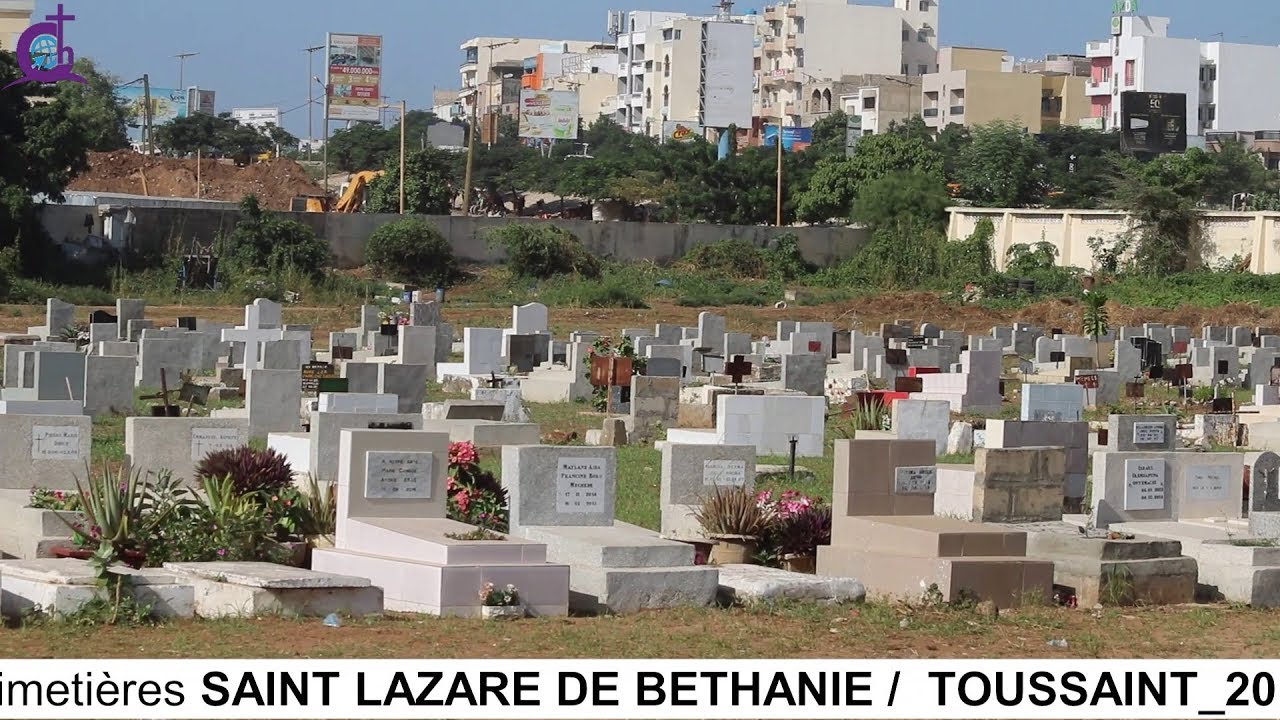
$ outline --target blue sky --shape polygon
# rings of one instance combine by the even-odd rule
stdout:
[[[200,52],[186,62],[186,83],[216,90],[219,112],[238,106],[275,106],[299,109],[285,116],[285,126],[300,136],[306,136],[307,66],[305,47],[323,44],[326,31],[383,34],[385,51],[383,94],[417,107],[430,107],[433,87],[455,88],[459,85],[460,43],[475,35],[594,40],[604,40],[608,9],[648,9],[710,14],[714,0],[290,0],[62,0],[66,10],[79,18],[67,30],[67,41],[79,55],[92,57],[126,82],[147,73],[158,88],[178,85],[180,63],[172,57],[179,52]],[[1045,52],[1083,52],[1083,42],[1107,36],[1112,0],[941,0],[940,44],[1005,48],[1018,57],[1042,56]],[[1280,0],[1140,0],[1143,14],[1172,16],[1172,35],[1208,39],[1220,32],[1227,41],[1280,45]],[[56,0],[37,0],[37,17],[55,10]],[[764,0],[740,1],[737,11],[763,7]],[[315,74],[322,74],[321,54],[317,52]],[[868,0],[868,4],[891,4],[891,0]]]

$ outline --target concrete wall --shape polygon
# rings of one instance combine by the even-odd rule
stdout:
[[[1115,239],[1128,231],[1128,216],[1122,212],[1107,210],[1054,210],[975,208],[950,208],[949,239],[962,240],[970,236],[981,219],[989,218],[996,228],[993,246],[995,266],[1003,271],[1008,249],[1014,245],[1047,242],[1058,248],[1058,265],[1092,269],[1093,258],[1087,241],[1092,237]],[[1233,258],[1250,256],[1250,271],[1260,274],[1280,272],[1280,212],[1236,212],[1220,211],[1205,213],[1206,262],[1210,265]]]
[[[868,240],[865,230],[842,227],[819,227],[777,228],[762,226],[727,226],[704,224],[677,224],[508,219],[454,216],[433,216],[428,218],[449,241],[460,261],[478,263],[496,263],[504,259],[501,249],[488,247],[487,231],[515,222],[552,223],[574,234],[597,256],[622,261],[650,260],[661,263],[677,260],[694,247],[732,238],[745,240],[763,248],[772,238],[788,233],[796,235],[805,258],[823,267],[850,257]],[[221,234],[234,228],[238,215],[236,210],[141,208],[134,211],[138,221],[134,229],[132,247],[143,252],[162,252],[171,247],[189,248],[192,240],[208,246]],[[398,215],[382,214],[288,213],[282,214],[303,223],[327,240],[340,268],[356,267],[363,263],[363,248],[370,234],[380,225],[400,219]],[[43,208],[44,226],[56,240],[85,236],[83,224],[87,207],[51,206]]]

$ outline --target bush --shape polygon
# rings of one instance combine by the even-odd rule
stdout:
[[[234,481],[237,494],[244,495],[258,491],[273,492],[291,486],[293,481],[293,471],[287,460],[273,449],[257,450],[247,446],[210,453],[197,464],[196,476],[202,480],[230,477]]]
[[[419,218],[409,218],[380,226],[372,233],[365,250],[365,260],[380,275],[393,280],[430,288],[447,287],[458,276],[458,265],[452,247],[433,224]]]
[[[603,269],[600,261],[585,248],[577,237],[553,225],[546,224],[512,223],[490,231],[488,235],[490,243],[502,246],[506,251],[509,267],[517,276],[541,279],[547,279],[560,275],[575,274],[588,278],[600,278]]]
[[[730,239],[695,247],[681,259],[681,263],[691,272],[719,275],[728,278],[763,279],[768,275],[768,267],[763,253],[755,246],[745,240]]]
[[[331,258],[326,240],[317,237],[311,228],[296,221],[283,219],[263,211],[256,197],[251,195],[245,197],[240,204],[241,218],[235,229],[220,240],[218,251],[223,265],[234,281],[237,276],[255,274],[279,275],[291,270],[313,279],[320,279]]]

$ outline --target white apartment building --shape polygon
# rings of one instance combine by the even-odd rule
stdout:
[[[870,75],[916,77],[937,71],[939,13],[937,0],[894,0],[893,7],[851,4],[849,0],[793,0],[765,8],[756,55],[757,89],[755,111],[765,122],[776,123],[780,117],[784,125],[800,126],[805,115],[816,111],[807,102],[811,100],[813,85],[825,86],[846,76]],[[829,112],[840,104],[840,97],[821,95],[824,105],[815,112]]]
[[[0,0],[0,50],[13,52],[19,37],[31,23],[31,17],[35,9],[35,0]]]
[[[525,59],[544,52],[585,53],[598,43],[590,41],[561,41],[557,40],[492,37],[476,37],[461,44],[463,56],[460,72],[462,89],[457,93],[465,115],[470,117],[478,93],[480,99],[479,112],[497,112],[505,105],[514,107],[518,102]]]
[[[755,14],[706,18],[666,12],[635,11],[610,15],[611,31],[617,34],[618,69],[614,102],[614,121],[630,131],[661,137],[665,124],[678,123],[706,129],[734,126],[745,129],[751,127],[754,78],[753,53],[758,18]]]
[[[1188,135],[1203,135],[1209,132],[1253,131],[1280,128],[1280,46],[1200,41],[1196,39],[1169,37],[1170,18],[1127,14],[1114,17],[1111,39],[1087,43],[1086,54],[1091,62],[1091,73],[1086,91],[1090,99],[1092,126],[1099,129],[1117,129],[1121,118],[1121,94],[1127,91],[1179,93],[1186,94]]]
[[[280,108],[275,107],[269,108],[235,108],[231,110],[231,117],[242,125],[250,126],[261,129],[271,125],[282,127]]]

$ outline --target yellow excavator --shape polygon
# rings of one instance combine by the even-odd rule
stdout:
[[[325,212],[350,213],[360,212],[365,203],[369,184],[375,179],[384,175],[386,171],[361,171],[352,174],[339,199],[331,205],[329,197],[321,195],[301,196],[295,197],[292,204],[293,211],[314,213]]]

